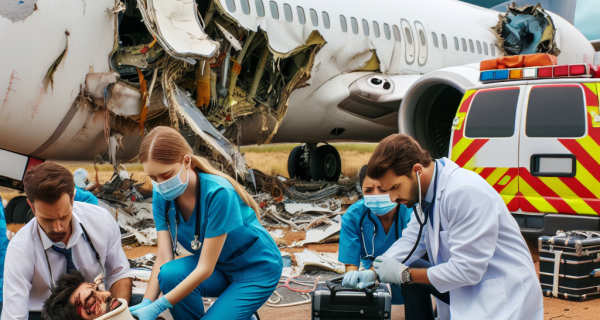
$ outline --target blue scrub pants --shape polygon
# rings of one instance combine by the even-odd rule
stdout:
[[[228,319],[247,320],[263,305],[276,289],[281,275],[280,271],[254,279],[232,282],[230,277],[220,270],[215,268],[212,275],[191,293],[174,306],[170,311],[175,320],[187,320],[191,319],[218,320]],[[159,285],[162,292],[166,294],[172,290],[190,274],[196,267],[198,263],[198,256],[189,256],[168,262],[161,267],[158,277]],[[205,314],[202,297],[210,297],[219,297]]]

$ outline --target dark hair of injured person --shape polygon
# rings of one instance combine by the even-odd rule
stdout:
[[[71,296],[81,284],[85,283],[85,278],[81,273],[75,270],[70,270],[70,272],[59,277],[55,287],[51,289],[51,294],[47,300],[45,301],[41,315],[43,320],[81,320],[82,318],[78,314],[75,306],[69,301]]]

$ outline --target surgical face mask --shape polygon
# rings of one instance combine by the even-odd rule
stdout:
[[[391,201],[388,194],[381,195],[364,195],[364,203],[374,214],[378,216],[382,216],[386,214],[396,207],[397,203]]]
[[[161,183],[158,183],[153,180],[152,181],[153,186],[164,199],[168,201],[172,201],[178,197],[184,192],[188,185],[189,181],[189,170],[187,170],[187,178],[185,183],[182,182],[180,176],[185,167],[185,162],[184,162],[180,171],[178,174],[165,181]]]

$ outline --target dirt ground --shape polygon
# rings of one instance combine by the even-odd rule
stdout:
[[[565,320],[569,319],[586,320],[596,320],[600,318],[600,299],[581,302],[567,301],[559,299],[544,297],[544,320]],[[265,305],[259,311],[259,315],[262,320],[277,320],[281,319],[292,320],[309,320],[311,311],[310,303],[293,307],[277,308],[270,307]],[[133,247],[125,246],[124,250],[128,258],[135,258],[150,252],[156,253],[157,247],[145,246],[141,246]],[[323,244],[308,245],[308,249],[319,252],[338,252],[338,243]],[[537,270],[539,273],[539,254],[537,250],[537,240],[530,240],[528,243]],[[392,320],[404,320],[404,306],[393,306],[392,311]],[[301,252],[305,248],[284,248],[283,251],[288,252]],[[283,238],[287,240],[297,240],[298,235],[291,235]]]

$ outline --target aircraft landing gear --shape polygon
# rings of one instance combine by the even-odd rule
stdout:
[[[341,159],[337,150],[332,145],[322,145],[318,147],[313,143],[308,143],[295,147],[291,152],[288,159],[288,172],[291,178],[295,178],[301,180],[329,181],[334,182],[338,181],[341,171]]]

